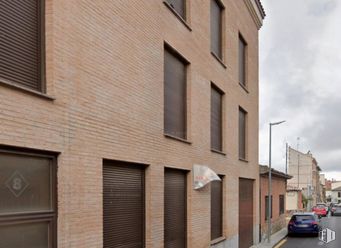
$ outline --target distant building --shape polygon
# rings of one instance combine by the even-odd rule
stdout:
[[[293,188],[288,188],[286,194],[286,211],[289,212],[303,211],[302,191],[301,189]]]
[[[301,152],[289,147],[288,153],[289,152],[288,174],[293,175],[292,179],[288,180],[288,187],[293,188],[301,189],[306,198],[310,199],[308,203],[309,207],[311,207],[317,203],[322,201],[320,185],[320,176],[319,176],[321,169],[318,165],[317,161],[310,152],[306,153]]]
[[[271,197],[272,201],[271,208],[271,218],[272,228],[271,233],[274,233],[280,230],[286,226],[285,214],[286,212],[286,198],[287,180],[293,177],[282,172],[272,169],[272,192]],[[268,208],[268,197],[269,193],[268,189],[269,177],[269,167],[267,166],[260,165],[260,207],[261,211],[260,215],[261,231],[261,240],[265,240],[268,228],[267,224]]]
[[[333,189],[332,188],[331,197],[331,202],[334,203],[341,203],[341,186]]]

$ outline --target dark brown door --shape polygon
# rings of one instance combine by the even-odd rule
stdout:
[[[103,244],[104,248],[139,248],[144,247],[144,166],[121,162],[105,161],[103,168]]]
[[[165,169],[164,196],[164,236],[165,248],[185,248],[186,246],[186,184],[186,172],[181,170],[169,169]]]
[[[253,212],[253,185],[254,181],[247,179],[239,179],[239,248],[248,248],[253,245],[253,217],[254,219]]]

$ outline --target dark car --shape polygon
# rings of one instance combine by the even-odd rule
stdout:
[[[335,205],[332,207],[331,214],[333,216],[341,216],[341,205]]]
[[[320,229],[320,223],[317,215],[313,213],[295,213],[291,218],[288,224],[288,235],[303,234],[312,234],[318,236]]]

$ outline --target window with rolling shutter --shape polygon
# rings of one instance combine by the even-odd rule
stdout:
[[[239,248],[250,248],[253,244],[253,239],[254,235],[253,231],[254,229],[254,225],[253,221],[254,219],[253,188],[254,180],[239,178]]]
[[[186,0],[165,0],[169,5],[170,6],[185,20],[186,18]]]
[[[103,166],[103,248],[122,247],[144,247],[144,231],[145,227],[144,222],[144,166],[140,165],[117,161],[111,161],[105,160]]]
[[[168,46],[165,46],[164,59],[164,130],[165,134],[183,139],[187,139],[186,120],[186,98],[186,69],[188,62],[184,60],[181,56]]]
[[[247,85],[246,78],[246,57],[247,45],[244,39],[240,34],[239,37],[239,83],[245,86]]]
[[[222,46],[222,17],[223,10],[224,8],[222,4],[219,0],[211,0],[211,8],[210,12],[211,26],[210,24],[211,30],[211,52],[220,59],[222,60],[223,59]]]
[[[223,112],[223,104],[222,106],[223,98],[223,93],[217,87],[212,84],[211,87],[211,148],[212,150],[221,151],[223,150],[223,118],[222,120]]]
[[[280,216],[282,214],[284,214],[285,210],[283,209],[285,209],[284,205],[285,201],[284,195],[279,195],[279,212]]]
[[[239,108],[239,158],[244,160],[247,159],[247,153],[246,144],[247,140],[246,139],[247,117],[247,112],[241,108]]]
[[[19,85],[33,90],[44,91],[44,41],[43,37],[44,31],[44,0],[32,0],[28,1],[16,0],[0,1],[0,38],[0,81],[7,83]]]
[[[265,220],[269,219],[268,218],[269,210],[269,203],[268,205],[269,196],[265,196]],[[273,217],[273,197],[272,195],[270,200],[271,202],[271,208],[270,212],[271,210],[270,214],[271,218]]]
[[[186,171],[179,170],[167,168],[165,169],[164,188],[164,248],[185,248],[187,243],[186,239],[187,235],[186,225],[187,211],[186,212],[187,206],[187,192],[186,188],[187,183],[186,176]]]
[[[223,181],[212,181],[211,184],[211,240],[213,240],[219,238],[223,236],[223,185]],[[220,176],[221,180],[223,180],[223,176]]]

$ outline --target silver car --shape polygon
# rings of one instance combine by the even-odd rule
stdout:
[[[341,216],[341,206],[339,203],[338,205],[334,205],[332,208],[331,215],[334,216]]]

